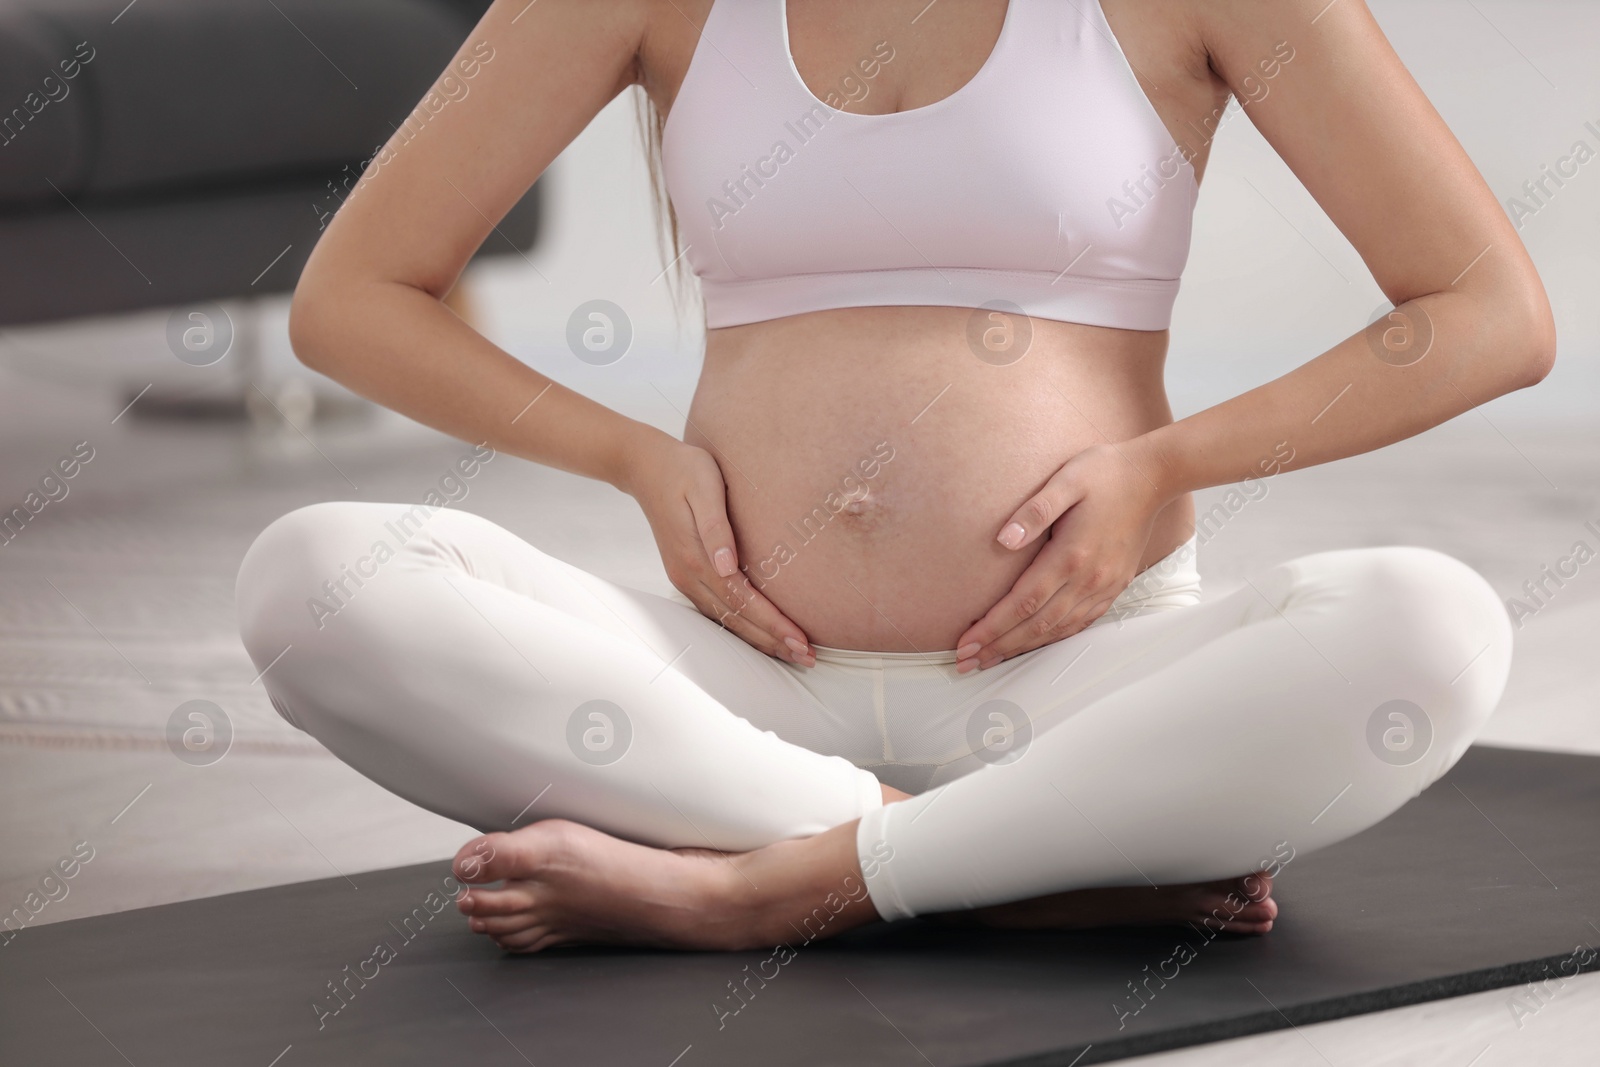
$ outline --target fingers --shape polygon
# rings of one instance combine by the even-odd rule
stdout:
[[[815,656],[804,633],[741,574],[735,578],[716,580],[717,584],[703,584],[702,588],[715,607],[714,611],[702,611],[715,619],[742,639],[770,655],[805,666],[815,666]]]
[[[997,536],[997,541],[1007,549],[1017,550],[1033,542],[1073,505],[1083,498],[1083,492],[1063,466],[1043,487],[1020,507],[1002,527]]]
[[[772,656],[805,666],[814,666],[815,661],[805,634],[750,583],[749,579],[739,571],[734,534],[726,512],[726,487],[715,464],[708,463],[703,474],[686,495],[690,518],[710,573],[695,552],[686,550],[685,555],[693,561],[699,594],[673,581],[704,613],[718,621],[746,642]]]
[[[724,578],[733,576],[738,571],[737,550],[732,528],[726,514],[725,487],[719,477],[707,476],[707,481],[696,484],[687,497],[694,523],[707,557],[717,575]]]
[[[678,561],[677,567],[669,567],[669,578],[674,586],[686,595],[701,613],[718,622],[748,644],[769,655],[805,666],[814,666],[814,657],[805,634],[759,591],[741,571],[727,577],[715,574],[699,540],[690,542],[687,536],[674,547],[673,557]]]
[[[1102,616],[1128,582],[1112,577],[1104,564],[1077,548],[1058,540],[1046,545],[1005,596],[958,640],[956,667],[959,673],[992,666],[1003,660],[1071,636]]]
[[[1036,613],[1020,620],[1015,625],[987,643],[975,648],[971,642],[958,652],[957,670],[962,674],[974,669],[985,669],[1011,658],[1077,634],[1103,615],[1116,598],[1114,594],[1102,595],[1097,598],[1074,599],[1073,591],[1068,586],[1051,599]]]
[[[1063,588],[1062,576],[1078,557],[1060,541],[1053,541],[1044,547],[1013,584],[1011,588],[981,619],[962,634],[957,645],[958,663],[975,657],[997,639],[1037,615]]]

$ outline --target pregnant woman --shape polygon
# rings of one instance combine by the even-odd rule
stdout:
[[[280,518],[250,548],[237,583],[242,635],[278,711],[368,777],[416,803],[485,831],[455,859],[471,927],[513,951],[595,941],[693,948],[756,948],[914,916],[1036,928],[1188,921],[1257,934],[1272,926],[1271,876],[1297,856],[1374,825],[1447,771],[1494,709],[1509,671],[1511,632],[1499,599],[1466,565],[1423,547],[1356,547],[1260,566],[1236,591],[1200,602],[1190,493],[1358,454],[1413,435],[1547,374],[1555,348],[1551,311],[1533,266],[1493,195],[1357,0],[499,0],[463,48],[421,133],[391,142],[317,245],[293,301],[291,336],[302,360],[370,398],[474,444],[612,483],[643,508],[678,598],[663,598],[588,575],[474,514],[407,504],[322,502]],[[705,296],[705,361],[682,440],[591,403],[490,344],[440,303],[494,223],[608,101],[635,84],[649,97],[678,248]],[[1163,363],[1200,180],[1230,94],[1361,255],[1395,310],[1274,381],[1176,422],[1163,390]],[[604,344],[606,312],[578,320]]]

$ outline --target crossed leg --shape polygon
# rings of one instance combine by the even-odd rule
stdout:
[[[537,871],[508,896],[486,898],[485,930],[504,929],[503,944],[536,949],[575,937],[708,947],[740,947],[836,933],[873,920],[959,912],[1000,926],[1073,926],[1098,921],[1174,921],[1173,898],[1235,901],[1206,915],[1259,931],[1271,925],[1270,876],[1186,885],[1244,869],[1276,872],[1298,855],[1334,843],[1377,823],[1443,774],[1462,754],[1499,699],[1509,666],[1511,628],[1489,586],[1461,563],[1428,549],[1390,548],[1324,553],[1265,569],[1231,595],[1199,607],[1126,622],[1122,634],[1088,632],[1023,662],[984,693],[989,699],[1008,696],[1035,720],[1032,745],[1015,761],[984,764],[914,798],[870,810],[857,823],[732,857],[718,870],[709,857],[615,856],[618,868],[650,868],[657,883],[674,887],[686,914],[716,915],[714,927],[641,914],[622,899],[606,900],[602,925],[580,905],[572,856],[597,860],[610,846],[585,834],[501,842],[512,857],[500,871]],[[1048,691],[1068,655],[1086,664],[1076,691],[1053,697]],[[1091,641],[1105,651],[1089,660]]]
[[[1387,814],[1453,763],[1498,696],[1509,652],[1509,628],[1484,612],[1485,585],[1457,562],[1418,549],[1328,554],[1283,566],[1221,603],[1122,624],[1142,635],[1144,652],[1073,699],[1035,704],[1041,729],[1025,759],[975,770],[919,797],[888,805],[875,778],[829,751],[829,719],[785,666],[753,650],[688,608],[584,575],[476,516],[369,504],[325,504],[290,513],[263,533],[241,567],[238,596],[242,632],[278,710],[369,777],[426,807],[491,831],[457,856],[457,875],[476,884],[507,879],[502,890],[473,888],[461,902],[476,926],[510,948],[532,950],[572,940],[725,948],[774,944],[823,914],[829,935],[873,919],[971,909],[994,922],[1061,925],[1174,914],[1154,896],[1119,910],[1106,888],[1159,878],[1163,886],[1226,879],[1208,888],[1169,889],[1181,909],[1231,892],[1256,897],[1240,928],[1270,924],[1269,880],[1237,881],[1259,864],[1307,798],[1308,766],[1361,780],[1356,803],[1299,842],[1302,851],[1350,834]],[[1348,735],[1382,695],[1428,703],[1438,724],[1425,758],[1398,770]],[[1074,829],[1041,790],[1064,780],[1088,809]],[[1070,650],[1064,642],[1033,654],[1015,689]],[[1331,647],[1349,672],[1342,700],[1323,699],[1337,668],[1317,645]],[[1441,682],[1447,662],[1470,681],[1452,693]],[[1157,771],[1120,807],[1115,794]]]

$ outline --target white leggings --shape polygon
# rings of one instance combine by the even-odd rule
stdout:
[[[489,831],[561,816],[649,846],[746,850],[860,819],[856,842],[872,901],[886,920],[1096,886],[1182,883],[1244,874],[1342,839],[1378,822],[1443,774],[1461,755],[1499,700],[1509,669],[1512,630],[1488,583],[1462,563],[1429,549],[1392,547],[1327,552],[1264,568],[1228,596],[1199,604],[1192,542],[1139,577],[1102,620],[1077,635],[978,672],[957,675],[952,652],[879,653],[818,648],[815,668],[796,667],[756,651],[687,604],[614,584],[549,556],[472,513],[405,504],[321,503],[284,515],[258,536],[241,565],[236,596],[243,639],[278,712],[372,780],[430,810]],[[883,807],[879,781],[918,795]]]

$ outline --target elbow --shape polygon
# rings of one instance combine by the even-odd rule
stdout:
[[[1557,351],[1557,340],[1553,313],[1541,285],[1536,290],[1520,318],[1521,323],[1512,352],[1516,376],[1512,389],[1528,388],[1541,382],[1553,369]]]
[[[1479,306],[1475,359],[1476,374],[1488,393],[1485,400],[1537,385],[1550,373],[1555,361],[1557,345],[1555,326],[1549,300],[1536,277],[1529,284],[1483,299]]]
[[[297,359],[305,366],[320,373],[328,374],[327,354],[331,347],[328,343],[327,317],[323,309],[328,301],[327,288],[308,276],[302,276],[291,301],[288,323],[288,333],[291,347]]]
[[[1553,342],[1550,346],[1525,357],[1521,367],[1522,375],[1515,388],[1524,389],[1540,384],[1553,368],[1555,360],[1555,348]]]

